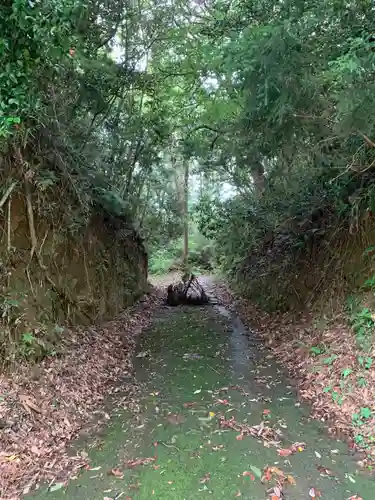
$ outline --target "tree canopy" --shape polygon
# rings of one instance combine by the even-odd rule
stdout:
[[[0,134],[4,158],[21,158],[38,185],[47,187],[62,177],[82,207],[82,213],[97,202],[112,212],[126,214],[155,248],[183,234],[188,209],[200,231],[216,244],[217,260],[233,278],[246,269],[253,255],[262,251],[272,238],[281,248],[301,252],[322,229],[313,224],[319,213],[334,226],[341,219],[354,232],[361,215],[373,210],[374,118],[373,114],[375,55],[375,8],[371,0],[246,1],[240,0],[174,1],[145,0],[112,2],[101,0],[6,1],[0,8],[0,55],[2,71],[0,81]],[[184,178],[189,164],[189,183],[201,180],[192,206],[185,203]],[[229,199],[222,199],[225,184],[233,189]]]

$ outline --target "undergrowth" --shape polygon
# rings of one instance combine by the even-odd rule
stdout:
[[[150,273],[156,275],[161,275],[173,271],[182,270],[183,266],[183,242],[181,237],[170,241],[164,248],[157,248],[151,252],[149,266]],[[189,243],[188,266],[190,271],[199,274],[212,272],[214,268],[214,257],[212,243],[196,231],[191,231],[189,238]]]

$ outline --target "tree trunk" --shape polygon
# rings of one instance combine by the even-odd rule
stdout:
[[[184,159],[184,189],[183,212],[184,229],[183,234],[183,263],[184,271],[187,271],[188,266],[189,248],[189,215],[188,210],[189,188],[189,161]]]
[[[260,195],[263,193],[265,186],[264,168],[261,162],[259,161],[253,163],[251,167],[251,174],[253,181],[256,193]]]

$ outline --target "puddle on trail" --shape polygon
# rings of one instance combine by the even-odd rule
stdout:
[[[246,330],[238,319],[223,310],[208,308],[173,309],[156,318],[153,328],[141,338],[135,363],[138,381],[142,384],[141,411],[137,416],[115,415],[99,442],[96,438],[88,449],[92,471],[84,471],[78,479],[71,482],[65,491],[48,492],[41,491],[32,497],[39,499],[130,499],[191,500],[199,498],[226,499],[240,497],[251,500],[263,500],[268,497],[265,490],[277,484],[275,479],[263,485],[257,476],[265,466],[276,467],[294,478],[295,485],[289,484],[284,488],[285,499],[311,499],[313,491],[320,492],[322,500],[344,500],[356,495],[365,500],[374,500],[374,481],[359,470],[356,464],[347,454],[347,445],[328,438],[320,423],[308,420],[308,409],[298,405],[295,393],[280,367]],[[266,418],[266,424],[282,433],[280,446],[271,442],[266,446],[263,437],[245,437],[238,439],[239,431],[220,428],[219,421],[221,414],[227,420],[233,416],[237,422],[251,426],[258,425]],[[295,442],[306,442],[306,448],[287,457],[279,457],[277,447],[287,449]],[[156,456],[156,460],[149,464],[125,470],[125,461]],[[122,478],[107,474],[114,468],[125,472]]]

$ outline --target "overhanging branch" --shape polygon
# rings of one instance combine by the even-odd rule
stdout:
[[[200,130],[208,130],[220,135],[223,135],[228,132],[212,127],[208,125],[201,125],[199,126],[198,126],[189,131],[187,135],[189,137],[194,133]]]

